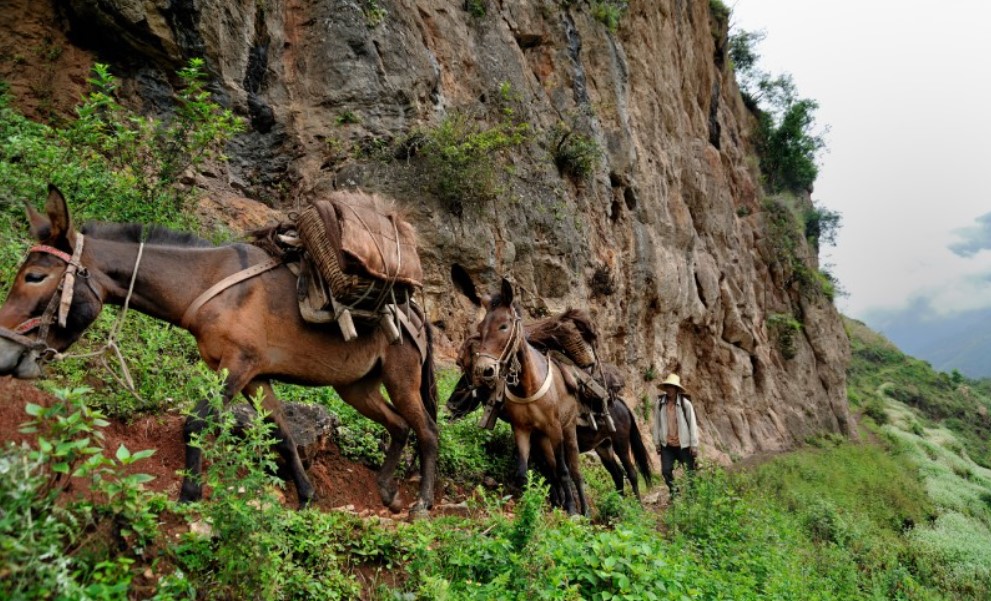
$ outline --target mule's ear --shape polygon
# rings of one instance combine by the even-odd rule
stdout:
[[[39,242],[47,240],[50,236],[51,228],[51,224],[48,218],[40,214],[28,201],[24,201],[26,213],[28,218],[30,231],[33,237]]]
[[[514,290],[512,285],[507,278],[502,279],[500,296],[501,297],[500,301],[501,305],[508,307],[512,305],[514,301]]]
[[[65,198],[55,185],[49,183],[48,190],[49,192],[45,207],[47,215],[51,225],[49,236],[52,240],[57,241],[64,240],[71,245],[71,239],[70,234],[72,230],[72,226],[71,219]]]

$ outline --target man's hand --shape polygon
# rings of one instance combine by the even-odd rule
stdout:
[[[698,454],[698,448],[696,447],[690,447],[690,452],[693,458],[697,458]]]

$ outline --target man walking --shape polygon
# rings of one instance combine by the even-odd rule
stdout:
[[[661,457],[662,475],[672,497],[678,492],[674,485],[673,473],[675,461],[682,461],[687,471],[694,471],[699,447],[698,430],[694,408],[683,387],[677,374],[671,373],[661,384],[664,392],[660,395],[654,411],[652,432],[654,443]]]

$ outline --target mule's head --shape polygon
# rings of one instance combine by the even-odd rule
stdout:
[[[69,262],[75,250],[76,236],[64,197],[54,186],[49,186],[49,195],[46,204],[46,215],[42,215],[28,205],[27,211],[31,232],[37,243],[29,252],[14,279],[6,300],[0,308],[0,327],[8,333],[15,332],[17,336],[0,336],[0,375],[12,375],[18,378],[35,378],[41,376],[41,362],[46,354],[63,351],[79,338],[83,332],[96,318],[102,308],[102,301],[85,282],[85,269],[77,274],[71,302],[63,326],[58,323],[58,305],[61,299],[61,289]],[[39,339],[39,334],[47,329],[45,339]]]
[[[503,279],[499,294],[480,298],[481,302],[486,311],[485,315],[478,327],[479,340],[474,365],[474,378],[476,383],[492,387],[500,377],[506,377],[504,371],[510,360],[518,351],[524,335],[519,304],[515,301],[513,288],[507,279]]]

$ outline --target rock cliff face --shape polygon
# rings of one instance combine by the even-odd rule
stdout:
[[[487,287],[506,274],[525,290],[523,303],[534,316],[574,306],[589,308],[601,330],[600,354],[627,371],[628,397],[635,405],[653,397],[660,378],[677,371],[696,400],[707,454],[722,459],[787,448],[815,433],[852,431],[844,394],[848,345],[838,313],[828,300],[795,284],[776,246],[749,142],[752,117],[744,107],[724,51],[725,24],[715,21],[705,0],[633,0],[614,33],[593,17],[593,5],[583,0],[479,0],[462,3],[437,0],[8,0],[22,17],[1,27],[4,40],[39,27],[76,54],[55,72],[69,73],[96,59],[111,63],[135,101],[154,111],[169,99],[170,73],[190,56],[203,56],[216,80],[216,93],[248,118],[251,129],[231,146],[228,173],[207,182],[212,198],[245,197],[288,210],[336,187],[360,187],[390,194],[406,207],[419,232],[427,278],[424,301],[448,351],[461,342],[477,314],[454,290],[451,272],[465,272]],[[423,140],[457,117],[479,129],[507,122],[530,131],[526,141],[492,156],[496,188],[489,199],[465,198],[454,206],[437,198],[436,174],[421,152]],[[602,156],[590,177],[577,178],[555,164],[555,151],[567,131],[593,139]],[[793,315],[802,325],[786,354],[770,316]],[[54,86],[55,106],[80,94],[78,74],[73,85]],[[14,81],[36,58],[18,63],[5,59],[0,72]],[[798,254],[814,270],[816,261],[800,236]],[[29,90],[15,89],[22,106],[37,108]]]

